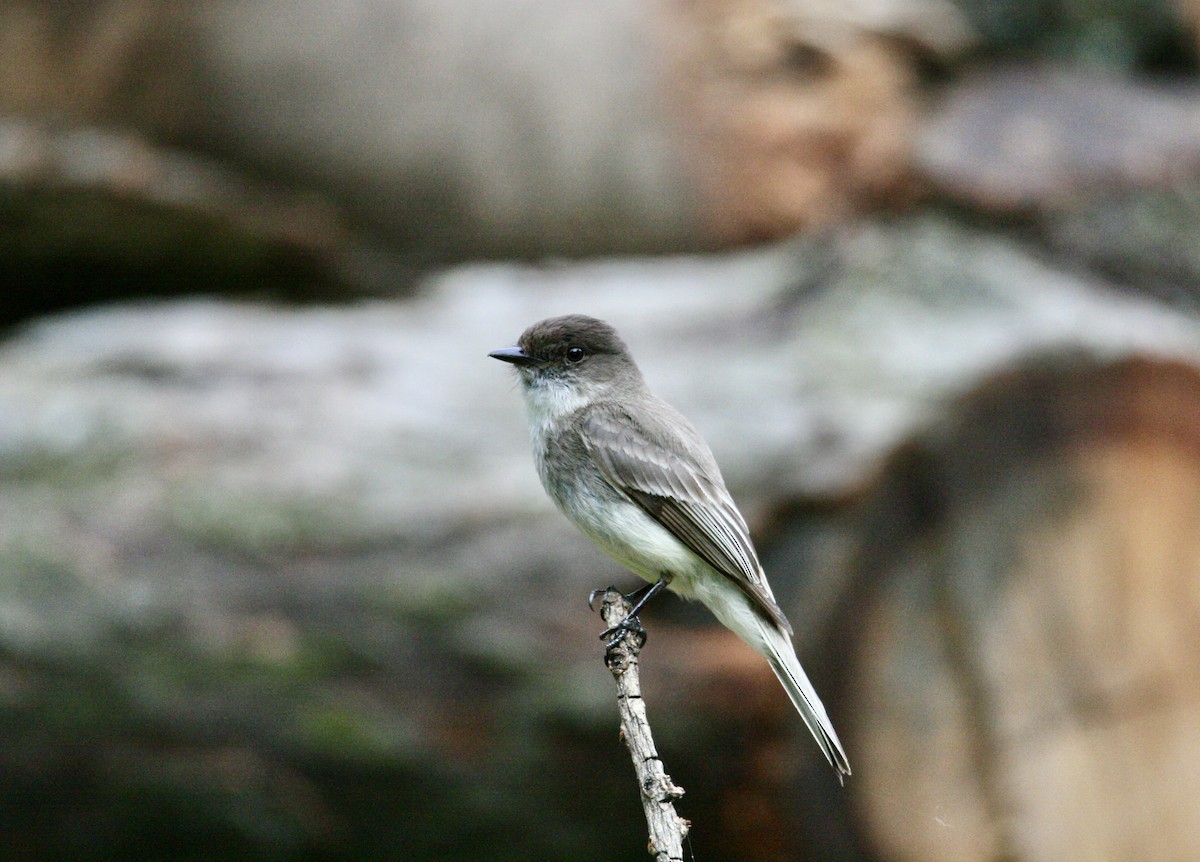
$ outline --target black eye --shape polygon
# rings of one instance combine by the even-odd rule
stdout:
[[[579,362],[585,358],[585,351],[581,348],[577,346],[572,346],[566,352],[566,359],[569,364],[574,364]]]

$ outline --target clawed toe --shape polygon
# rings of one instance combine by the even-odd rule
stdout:
[[[610,586],[606,588],[598,588],[591,591],[588,598],[588,605],[590,610],[594,612],[595,610],[595,602],[598,596],[601,596],[611,590],[615,590],[615,587]]]

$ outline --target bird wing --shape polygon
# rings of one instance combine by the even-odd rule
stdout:
[[[582,441],[606,479],[704,561],[731,580],[764,616],[790,635],[792,628],[775,601],[749,537],[748,527],[727,491],[708,446],[683,417],[663,402],[656,402],[650,410],[639,409],[637,417],[615,403],[594,404],[581,419]],[[667,446],[654,440],[672,441],[675,445]]]

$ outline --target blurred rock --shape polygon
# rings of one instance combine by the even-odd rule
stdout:
[[[591,587],[631,582],[555,514],[536,483],[511,372],[484,355],[545,315],[579,310],[610,319],[622,331],[655,389],[685,410],[710,441],[752,524],[796,500],[841,498],[859,488],[887,451],[934,412],[940,399],[1033,350],[1065,346],[1111,357],[1142,351],[1194,359],[1200,352],[1196,321],[1053,269],[1005,241],[925,217],[728,256],[550,266],[467,266],[433,277],[412,300],[333,309],[204,302],[119,306],[50,319],[25,329],[0,349],[0,709],[6,858],[108,859],[127,846],[156,846],[162,859],[200,855],[255,858],[471,859],[586,858],[605,817],[630,803],[629,775],[599,776],[580,794],[594,745],[614,745],[610,689],[584,597]],[[755,775],[765,816],[785,818],[787,769],[745,772],[750,738],[776,763],[821,765],[762,666],[728,636],[695,630],[694,616],[669,599],[647,616],[653,638],[642,669],[664,755],[681,784],[690,773],[703,783],[686,810],[697,822],[720,823],[731,776]],[[775,586],[808,650],[818,650],[820,600],[837,589],[818,556],[781,556],[766,534],[762,545]],[[712,835],[710,859],[743,858],[746,848]],[[631,859],[645,840],[636,826],[628,832]],[[527,607],[519,620],[506,613],[517,595]]]
[[[1109,279],[1154,296],[1170,304],[1193,310],[1200,306],[1200,251],[1194,239],[1200,232],[1200,180],[1193,178],[1156,187],[1095,194],[1086,200],[1050,209],[1036,223],[1037,236],[1059,257],[1075,261]]]
[[[1009,67],[981,71],[951,86],[922,128],[916,152],[918,169],[938,191],[964,204],[990,211],[1023,211],[1075,204],[1084,196],[1138,186],[1166,186],[1195,176],[1200,169],[1200,89],[1192,81],[1168,85],[1126,80],[1060,68]]]
[[[642,250],[678,246],[694,236],[695,215],[665,109],[662,52],[650,27],[654,17],[638,2],[600,5],[542,2],[522,6],[385,0],[340,0],[333,2],[236,1],[195,5],[198,36],[206,47],[211,94],[203,120],[205,136],[236,161],[256,163],[328,193],[340,206],[400,247],[423,258]]]
[[[1125,80],[1067,69],[1006,67],[980,71],[949,88],[923,128],[918,149],[918,168],[937,193],[970,210],[1010,219],[1008,225],[1067,266],[1091,270],[1102,278],[1189,308],[1196,308],[1200,284],[1193,237],[1197,228],[1197,190],[1200,174],[1200,89],[1191,81],[1159,82]]]

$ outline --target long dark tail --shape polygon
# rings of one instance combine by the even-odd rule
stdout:
[[[762,624],[767,660],[825,755],[838,774],[839,782],[852,773],[847,757],[823,705],[799,662],[790,638],[765,620]]]

